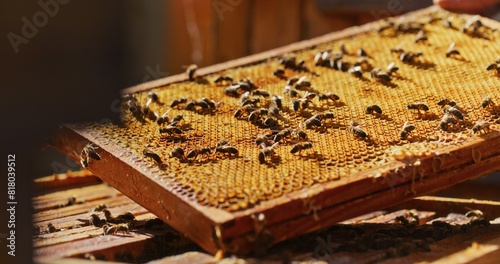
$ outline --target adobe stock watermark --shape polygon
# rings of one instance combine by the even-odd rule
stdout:
[[[317,259],[325,259],[327,258],[334,253],[333,248],[333,246],[331,240],[331,235],[327,235],[326,240],[326,241],[322,238],[318,236],[316,239],[317,244],[315,248],[313,253],[313,257]]]
[[[404,9],[404,7],[400,0],[388,0],[387,3],[386,7],[387,8],[378,10],[372,9],[370,13],[376,20],[381,19],[387,18],[389,17],[398,15],[402,13]]]
[[[234,11],[235,7],[242,3],[242,0],[213,0],[212,4],[218,16],[220,21],[224,21],[224,13]]]
[[[7,33],[7,37],[15,53],[18,54],[20,45],[23,44],[28,44],[31,39],[35,37],[38,33],[40,28],[44,27],[48,24],[49,18],[52,18],[57,15],[60,9],[60,5],[65,5],[71,1],[69,0],[40,0],[37,2],[41,10],[34,13],[30,19],[24,15],[21,19],[22,25],[19,34],[12,32]]]
[[[145,67],[145,69],[147,73],[143,78],[142,81],[145,82],[161,78],[168,76],[168,72],[162,72],[160,69],[160,64],[158,63],[155,67],[154,69],[150,66],[149,65]]]
[[[81,167],[81,164],[75,162],[70,158],[67,155],[64,162],[54,161],[50,164],[54,173],[58,174],[65,173],[69,171],[76,170]],[[153,68],[149,65],[144,68],[147,73],[143,78],[143,82],[144,82],[161,78],[168,76],[168,72],[162,72],[160,68],[160,64],[159,63]],[[110,109],[112,113],[116,114],[120,114],[122,110],[122,102],[120,98],[117,98],[110,103]],[[112,120],[108,118],[103,118],[97,123],[102,124],[108,124],[112,122]],[[82,149],[86,146],[87,142],[86,141],[82,141],[78,143],[77,149]],[[69,153],[72,149],[67,145],[65,152]],[[81,154],[76,152],[75,155],[79,156]]]

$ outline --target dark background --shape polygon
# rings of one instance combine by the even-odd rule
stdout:
[[[38,31],[33,37],[26,37],[28,43],[20,44],[16,53],[7,36],[11,32],[23,37],[24,16],[30,23],[39,12],[46,12],[37,1],[0,1],[0,86],[2,90],[0,106],[1,134],[2,169],[6,172],[7,154],[16,154],[16,257],[14,261],[20,263],[28,263],[32,260],[31,238],[32,190],[31,181],[36,178],[79,168],[78,164],[73,163],[53,149],[44,147],[46,140],[60,124],[108,120],[117,121],[119,117],[115,107],[120,90],[143,82],[183,72],[182,66],[196,63],[201,67],[241,57],[345,28],[430,5],[432,1],[398,1],[399,6],[388,5],[388,1],[370,1],[370,5],[352,1],[316,0],[275,1],[259,0],[250,1],[240,0],[118,1],[70,1],[62,5],[55,0],[41,0],[42,3],[57,3],[58,10],[43,23],[36,27]],[[2,209],[0,224],[0,259],[7,255],[2,234],[7,232],[5,209]],[[7,180],[6,173],[1,188],[2,204],[5,204]]]

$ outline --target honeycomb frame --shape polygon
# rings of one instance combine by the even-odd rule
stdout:
[[[472,38],[459,30],[445,29],[447,34],[437,34],[442,25],[435,22],[424,25],[429,38],[425,43],[412,43],[416,34],[381,35],[375,31],[388,24],[384,20],[255,55],[197,70],[198,82],[191,80],[184,74],[168,77],[124,90],[122,94],[134,94],[143,105],[149,92],[157,92],[161,104],[151,104],[151,110],[161,114],[171,108],[169,115],[183,113],[184,119],[182,135],[166,136],[159,132],[157,124],[146,119],[139,121],[124,107],[123,113],[124,125],[100,124],[64,125],[55,137],[53,145],[75,160],[80,161],[80,152],[91,142],[96,148],[101,160],[89,160],[88,169],[211,252],[219,250],[236,253],[246,253],[295,236],[324,227],[357,215],[396,204],[435,190],[500,169],[500,153],[494,146],[500,146],[500,108],[496,105],[481,108],[481,101],[487,93],[499,101],[500,78],[483,68],[500,53],[500,46],[485,38]],[[215,85],[212,80],[219,75],[229,75],[235,80],[249,77],[264,90],[280,96],[286,81],[271,75],[279,66],[279,57],[291,53],[305,61],[308,72],[285,69],[285,77],[306,76],[319,93],[334,92],[339,94],[341,101],[329,103],[314,100],[311,107],[298,112],[285,107],[278,121],[280,129],[301,127],[306,119],[321,111],[333,111],[334,120],[323,120],[320,127],[305,130],[314,147],[295,153],[289,152],[300,140],[292,138],[280,143],[262,164],[257,158],[262,148],[254,144],[255,135],[274,132],[269,127],[249,122],[244,118],[234,119],[233,114],[238,107],[238,99],[223,95],[226,87]],[[379,82],[365,73],[359,78],[348,73],[314,65],[312,61],[317,52],[336,48],[343,42],[351,54],[358,48],[364,48],[373,64],[381,68],[393,61],[401,68],[390,82]],[[171,158],[169,153],[174,147],[182,146],[186,151],[205,146],[213,147],[219,139],[226,139],[239,151],[236,156],[220,153],[188,159]],[[466,117],[443,132],[439,127],[442,108],[435,102],[444,97],[453,97]],[[168,107],[172,101],[186,96],[191,100],[207,97],[221,103],[214,112],[194,111]],[[419,21],[424,18],[452,16],[455,21],[465,21],[470,17],[449,13],[433,7],[405,15],[407,21]],[[402,44],[409,51],[423,50],[423,58],[412,64],[402,63],[389,49]],[[398,137],[401,127],[407,120],[417,127],[405,141]],[[425,101],[431,110],[425,114],[407,109],[408,103]],[[490,120],[490,129],[471,133],[474,122],[481,119]],[[365,138],[352,134],[349,123],[356,120],[369,136]],[[145,148],[153,150],[166,165],[164,169],[141,151]],[[366,106],[375,103],[384,110],[382,115],[366,114]],[[450,42],[455,42],[460,55],[451,58],[445,55]],[[500,28],[497,22],[482,18],[482,22],[491,29]],[[498,31],[491,31],[489,37],[498,39]],[[357,55],[345,55],[347,60],[354,61]],[[267,107],[270,101],[264,97],[262,107]],[[293,99],[284,97],[285,105]]]

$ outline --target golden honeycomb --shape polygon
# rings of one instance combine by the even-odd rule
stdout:
[[[180,134],[159,133],[167,124],[159,125],[148,117],[137,118],[128,108],[128,98],[123,101],[122,124],[95,124],[89,125],[112,142],[140,156],[165,184],[174,185],[174,192],[181,197],[204,206],[214,207],[229,211],[237,211],[315,184],[332,181],[409,156],[424,156],[439,148],[456,144],[496,129],[500,121],[500,108],[493,103],[500,102],[500,79],[494,70],[486,70],[487,66],[495,61],[500,53],[498,32],[484,25],[472,33],[461,30],[468,21],[464,17],[447,13],[435,12],[416,21],[398,21],[391,25],[339,40],[331,41],[286,55],[304,61],[305,71],[283,67],[278,57],[250,65],[224,70],[220,72],[132,94],[143,107],[148,100],[148,93],[153,92],[158,95],[158,102],[149,103],[149,110],[161,116],[166,113],[170,118],[182,113],[183,119],[176,126],[183,130]],[[229,76],[236,82],[248,77],[261,90],[283,97],[277,126],[269,127],[248,121],[248,112],[236,119],[233,114],[242,106],[240,98],[228,96],[224,92],[231,84],[217,84],[213,81],[220,76]],[[325,51],[339,52],[342,43],[347,52],[341,60],[352,64],[361,58],[356,52],[360,48],[366,51],[368,64],[384,71],[392,61],[400,70],[390,75],[390,82],[379,81],[365,70],[360,78],[349,72],[315,65],[314,58],[317,53]],[[291,103],[295,98],[283,92],[289,78],[303,76],[312,84],[307,90],[318,95],[303,109],[293,111]],[[275,134],[288,128],[292,131],[304,130],[308,136],[306,140],[290,135],[273,147],[274,153],[265,156],[264,162],[259,161],[259,153],[265,148],[254,143],[258,135],[267,135],[271,142]],[[443,98],[453,99],[464,116],[463,120],[457,119],[443,130],[440,126],[444,108],[436,103]],[[205,97],[217,103],[214,111],[186,110],[185,104]],[[194,158],[172,157],[170,151],[180,146],[186,154],[191,150],[208,147],[212,150],[212,154],[200,154]],[[321,126],[305,127],[306,120],[320,112],[332,112],[335,118],[321,120]],[[220,140],[225,140],[239,151],[237,155],[213,151]],[[409,25],[419,22],[428,39],[415,42],[419,29],[407,30],[396,25]],[[400,58],[399,50],[423,53],[412,62],[403,62]],[[416,126],[404,141],[399,135],[405,121]],[[472,129],[479,120],[489,121],[490,128],[473,133]],[[352,133],[351,121],[356,121],[368,137],[362,137]],[[375,104],[381,107],[383,114],[366,114],[366,106]],[[428,111],[410,110],[408,104],[422,102],[428,106]],[[291,153],[292,147],[303,142],[311,142],[313,147]],[[254,108],[267,108],[272,104],[269,97],[257,97],[261,100]],[[339,101],[318,100],[319,96],[329,92],[338,95]],[[158,155],[164,164],[159,164],[143,152],[145,148]],[[187,103],[172,107],[170,103],[181,98],[187,98]],[[491,96],[491,104],[483,108],[482,103],[486,96]],[[452,43],[459,54],[446,55]],[[272,74],[278,69],[284,69],[284,79]],[[305,96],[306,90],[298,90],[300,96]],[[452,21],[452,28],[445,27],[445,23]]]

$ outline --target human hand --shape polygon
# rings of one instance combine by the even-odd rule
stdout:
[[[500,3],[500,0],[433,0],[435,5],[437,5],[444,9],[469,13],[482,13]]]

